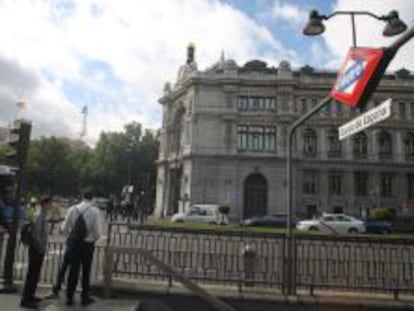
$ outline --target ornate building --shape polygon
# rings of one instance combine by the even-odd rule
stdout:
[[[276,69],[259,60],[250,61],[240,67],[232,60],[222,59],[206,71],[198,71],[194,56],[194,47],[190,46],[188,50],[187,63],[180,68],[177,80],[173,88],[167,83],[162,97],[159,101],[163,108],[163,118],[157,180],[156,211],[157,215],[167,215],[187,209],[193,203],[225,203],[231,205],[231,217],[242,218],[265,214],[283,214],[286,210],[286,134],[290,124],[328,94],[336,76],[335,72],[317,71],[308,66],[293,70],[288,62],[282,61]],[[308,121],[296,132],[293,158],[294,176],[294,206],[299,216],[306,217],[323,212],[345,212],[359,216],[374,206],[390,208],[397,212],[411,208],[414,198],[414,77],[405,68],[384,77],[378,89],[366,107],[370,109],[389,97],[393,99],[393,114],[391,118],[342,141],[338,141],[338,127],[359,114],[359,110],[333,102]]]

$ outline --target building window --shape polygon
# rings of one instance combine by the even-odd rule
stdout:
[[[367,196],[368,194],[368,176],[369,176],[367,172],[355,172],[354,177],[355,196]]]
[[[414,199],[414,173],[411,173],[407,174],[407,184],[408,190],[407,188],[408,199]]]
[[[414,102],[410,104],[410,109],[411,107],[410,111],[411,109],[411,119],[414,119]]]
[[[340,157],[341,153],[341,141],[339,141],[338,136],[338,131],[335,129],[330,129],[327,135],[328,151],[328,157]]]
[[[410,133],[407,133],[405,138],[404,140],[405,152],[405,156],[410,158],[414,158],[414,133],[408,132]]]
[[[361,132],[355,135],[353,139],[353,151],[355,156],[361,158],[363,158],[367,156],[367,139],[365,133]]]
[[[391,197],[393,194],[393,175],[389,173],[385,173],[381,174],[381,193],[382,197]]]
[[[329,194],[332,195],[341,195],[342,193],[342,173],[338,172],[330,172],[328,176],[329,188]]]
[[[238,148],[241,149],[247,149],[248,147],[248,127],[243,125],[239,125],[238,128]]]
[[[248,108],[248,97],[244,96],[239,96],[238,99],[238,109],[241,110],[247,110]]]
[[[306,113],[308,109],[307,108],[307,99],[305,98],[303,98],[300,100],[301,104],[301,113],[304,114]]]
[[[400,102],[399,105],[399,115],[401,119],[405,119],[406,117],[406,113],[405,104],[404,102]]]
[[[265,127],[265,138],[264,136],[265,151],[275,151],[276,149],[276,128],[274,127]]]
[[[331,103],[329,103],[325,105],[320,111],[320,115],[323,117],[328,117],[331,113]]]
[[[276,101],[274,97],[270,97],[248,96],[239,96],[238,99],[238,109],[241,111],[274,111],[276,108]]]
[[[318,190],[318,171],[314,170],[306,170],[308,171],[304,171],[303,178],[303,193],[306,194],[317,194]]]
[[[317,136],[315,131],[311,129],[306,129],[304,133],[304,154],[307,156],[316,156],[317,150]]]
[[[342,108],[343,104],[337,101],[333,101],[330,105],[331,105],[330,108],[331,106],[330,112],[335,115],[340,115],[342,112]]]
[[[276,151],[276,128],[274,127],[259,126],[247,125],[238,125],[238,149],[242,150],[257,151]]]
[[[274,111],[276,110],[276,99],[273,97],[266,97],[265,100],[265,110]]]
[[[318,103],[318,99],[314,98],[312,98],[311,101],[311,108],[314,108]]]
[[[392,155],[392,140],[391,136],[388,132],[384,131],[381,131],[378,136],[379,156],[382,157],[391,157]]]

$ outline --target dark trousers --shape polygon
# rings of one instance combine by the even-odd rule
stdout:
[[[65,277],[65,275],[71,261],[72,254],[71,253],[72,249],[71,248],[72,246],[71,241],[68,240],[66,243],[66,247],[65,252],[63,258],[62,264],[59,269],[57,278],[56,283],[53,288],[54,292],[59,292],[60,290]]]
[[[67,298],[72,299],[76,288],[79,276],[80,267],[82,266],[82,298],[85,298],[89,296],[90,272],[93,257],[94,249],[94,243],[79,241],[73,243],[71,254],[70,267],[67,285]]]
[[[33,247],[29,247],[29,263],[23,292],[22,301],[30,301],[34,297],[40,275],[44,257],[44,253],[41,253]]]

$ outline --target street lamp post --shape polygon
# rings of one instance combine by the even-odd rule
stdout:
[[[325,27],[322,21],[324,20],[328,20],[333,17],[339,15],[350,15],[352,28],[353,47],[357,47],[357,41],[355,23],[355,15],[362,15],[369,16],[378,20],[385,21],[387,23],[383,31],[384,36],[388,37],[400,34],[406,30],[407,28],[406,24],[401,20],[399,19],[399,15],[397,11],[393,10],[387,15],[378,16],[370,12],[364,11],[338,11],[331,14],[327,16],[325,15],[320,15],[317,10],[311,10],[309,20],[303,31],[303,34],[309,36],[319,35],[325,31]]]
[[[287,174],[287,252],[286,264],[287,262],[286,276],[287,294],[291,295],[296,293],[296,270],[295,237],[292,226],[293,218],[296,214],[296,211],[293,211],[293,198],[292,185],[293,181],[292,158],[292,153],[293,139],[296,129],[315,114],[319,112],[326,105],[331,102],[332,98],[328,96],[323,99],[315,106],[304,115],[297,120],[288,128],[287,147],[287,166],[286,170]],[[388,22],[383,32],[383,36],[391,36],[399,34],[408,28],[398,17],[398,12],[392,11],[388,16],[380,17],[368,12],[354,12],[346,11],[336,12],[328,16],[322,16],[316,11],[312,11],[310,15],[310,20],[302,33],[306,35],[317,35],[322,33],[325,29],[322,20],[327,19],[339,14],[351,14],[352,22],[352,27],[354,27],[354,15],[367,15],[372,16],[380,20],[385,20]],[[387,56],[389,61],[393,58],[400,47],[414,37],[414,27],[411,27],[408,31],[388,47],[384,48],[384,51]],[[371,79],[380,79],[385,70],[377,74],[377,76],[372,76]],[[354,35],[354,45],[356,45],[356,38]]]

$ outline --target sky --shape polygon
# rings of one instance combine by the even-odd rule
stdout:
[[[315,9],[326,16],[337,10],[368,11],[378,15],[385,15],[395,8],[408,26],[414,25],[414,1],[410,0],[216,0],[116,0],[0,0],[0,126],[7,126],[16,118],[22,117],[33,121],[33,137],[46,136],[62,136],[78,139],[82,130],[83,108],[87,107],[87,130],[84,140],[93,147],[102,131],[121,131],[124,125],[133,121],[140,122],[145,128],[156,129],[160,127],[162,117],[161,106],[156,100],[161,97],[165,82],[174,83],[180,66],[185,62],[187,45],[191,42],[195,44],[196,50],[195,57],[199,70],[204,70],[218,61],[223,51],[226,59],[234,59],[239,66],[254,58],[266,61],[269,66],[277,66],[283,60],[289,61],[294,69],[307,64],[320,70],[338,70],[352,42],[350,16],[337,16],[325,22],[326,30],[322,36],[308,38],[301,33],[311,9]],[[381,35],[384,23],[368,16],[358,16],[356,20],[358,46],[380,47],[390,44],[394,39],[385,38]],[[403,67],[414,72],[414,40],[403,47],[390,65],[390,70],[397,70]],[[18,109],[16,102],[26,102],[25,109]]]

